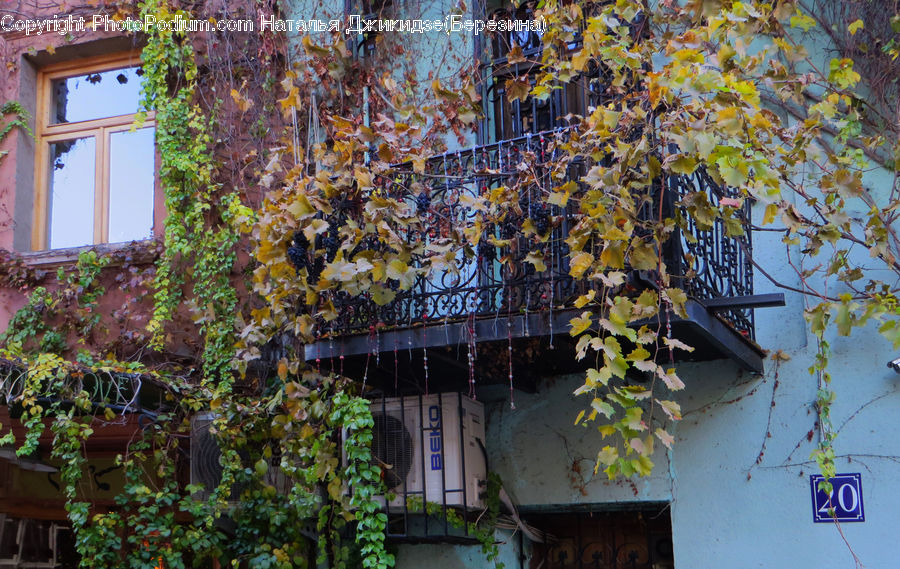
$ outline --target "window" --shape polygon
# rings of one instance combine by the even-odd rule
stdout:
[[[152,112],[138,129],[135,124],[141,93],[142,74],[137,56],[133,55],[96,58],[63,63],[45,68],[39,72],[36,129],[37,144],[35,205],[32,238],[32,250],[55,249],[105,243],[146,239],[153,235],[155,194],[155,132]]]
[[[360,15],[363,22],[388,18],[392,7],[392,0],[345,0],[345,15]],[[375,56],[378,43],[384,39],[377,30],[358,33],[353,44],[355,53],[358,58],[370,60]]]
[[[590,62],[586,69],[565,82],[559,82],[548,97],[540,99],[530,95],[523,100],[517,99],[510,101],[507,96],[507,82],[513,80],[527,80],[530,89],[543,69],[540,64],[543,47],[543,33],[539,31],[496,31],[490,34],[482,67],[486,116],[482,124],[481,135],[484,143],[508,140],[569,126],[569,114],[587,115],[590,108],[614,101],[608,89],[611,79],[603,68],[594,61]],[[498,9],[488,17],[497,21],[511,20],[530,21],[535,19],[534,2],[522,2],[517,9]],[[570,55],[580,48],[582,38],[580,32],[565,45]],[[586,19],[590,10],[599,10],[602,4],[584,5]],[[520,57],[511,62],[509,56],[514,47],[520,50]]]
[[[544,514],[524,516],[528,524],[549,536],[545,543],[534,543],[529,569],[672,569],[674,565],[671,524],[667,505],[647,506],[637,511],[613,511],[586,513]]]
[[[22,518],[12,518],[0,513],[0,567],[11,569],[16,568],[46,568],[73,569],[78,566],[78,560],[73,533],[69,527],[50,521]]]

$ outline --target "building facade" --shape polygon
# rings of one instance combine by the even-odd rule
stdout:
[[[342,22],[345,58],[383,81],[361,88],[355,123],[360,164],[395,163],[367,184],[375,194],[418,216],[398,238],[410,244],[392,285],[323,295],[293,369],[335,372],[363,386],[374,416],[372,448],[388,488],[385,532],[399,568],[518,567],[537,569],[739,567],[893,565],[889,544],[900,502],[892,490],[900,455],[888,425],[899,394],[892,347],[871,323],[848,336],[831,327],[819,338],[809,327],[810,294],[822,284],[796,264],[804,244],[784,241],[784,231],[762,231],[769,205],[748,198],[704,166],[652,180],[633,219],[679,216],[698,194],[722,214],[706,225],[690,216],[652,253],[672,280],[667,286],[652,268],[622,267],[622,280],[610,286],[633,300],[677,286],[687,299],[626,323],[693,346],[692,352],[659,348],[655,360],[674,369],[687,386],[668,395],[681,418],[668,427],[672,446],[656,442],[650,474],[607,478],[597,456],[607,442],[595,423],[581,422],[586,364],[574,356],[585,348],[568,332],[584,311],[576,300],[601,288],[582,271],[574,277],[571,232],[579,218],[578,205],[546,198],[563,188],[584,201],[601,158],[568,161],[579,119],[616,102],[628,85],[611,88],[608,68],[586,65],[542,97],[528,91],[539,86],[546,29],[475,33],[464,21],[514,20],[533,23],[542,15],[529,3],[515,9],[498,3],[294,2],[255,10],[251,21]],[[117,323],[87,336],[133,354],[150,340],[124,334],[147,327],[152,289],[146,281],[128,285],[129,275],[150,274],[170,207],[160,180],[165,150],[152,144],[159,115],[141,111],[140,35],[102,31],[34,36],[13,29],[0,34],[0,49],[7,61],[1,101],[19,101],[29,129],[15,127],[1,140],[0,247],[11,252],[0,300],[0,320],[12,332],[16,314],[43,284],[53,291],[78,286],[78,276],[51,284],[56,268],[75,276],[78,257],[88,251],[111,255],[111,265],[100,265],[105,287],[91,307]],[[0,566],[73,566],[73,543],[47,432],[30,456],[3,455],[0,465]],[[98,426],[86,445],[95,509],[112,511],[124,481],[113,460],[147,423],[166,411],[166,382],[121,370],[110,372],[109,385],[126,386],[110,408],[121,415]],[[443,101],[470,130],[445,129],[434,152],[400,161],[365,137],[377,124],[400,119],[411,101],[433,100],[465,70],[472,71],[482,114],[463,120],[459,108]],[[310,287],[341,260],[337,243],[348,234],[328,229],[302,237],[305,211],[278,253]],[[309,107],[280,105],[296,151],[305,150],[301,168],[334,173],[341,169],[313,148],[333,144],[314,100]],[[339,76],[335,68],[316,68],[314,45],[325,45],[332,34],[306,29],[270,30],[285,41],[277,63],[297,72]],[[166,349],[136,360],[198,363],[198,331],[179,325]],[[814,457],[825,429],[832,429],[836,471],[834,504],[824,503]],[[15,362],[5,357],[4,409],[0,422],[24,438]],[[496,559],[487,560],[470,526],[493,499],[502,514],[494,534]],[[896,174],[873,166],[861,179],[876,208],[892,204]],[[372,211],[337,191],[335,210],[315,219],[365,227]],[[500,222],[459,238],[486,210],[479,197],[515,190]],[[442,21],[456,15],[460,30],[406,34],[366,22]],[[233,123],[248,126],[249,97],[238,84],[224,105]],[[191,482],[206,458],[188,444],[176,477]],[[276,341],[256,348],[272,370],[253,373],[282,377]],[[620,379],[638,392],[663,380],[634,368]],[[824,339],[830,346],[829,387],[812,374]],[[558,43],[574,55],[592,37],[585,26]],[[839,395],[830,406],[830,426],[822,425],[818,401],[825,386]],[[244,196],[263,213],[271,180]],[[621,33],[637,42],[647,33],[638,14]],[[249,316],[253,286],[241,283],[239,311]],[[577,249],[599,259],[609,244],[599,239]],[[856,249],[846,257],[875,272],[866,250]],[[495,473],[503,490],[486,499],[487,472]],[[249,184],[272,173],[250,159]],[[221,155],[245,141],[237,135],[215,146]],[[77,343],[78,327],[65,328],[57,343]],[[405,99],[378,90],[392,78]],[[53,336],[41,329],[41,350],[53,351]],[[798,211],[805,211],[802,197],[784,194]],[[312,97],[332,98],[325,80]],[[868,201],[846,212],[863,218]],[[800,38],[812,47],[826,41],[814,35]],[[845,519],[838,524],[827,514],[830,505]],[[391,119],[372,110],[394,109]]]

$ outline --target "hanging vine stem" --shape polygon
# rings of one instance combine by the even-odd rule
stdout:
[[[153,26],[142,54],[144,77],[142,92],[144,109],[156,111],[156,144],[161,160],[159,179],[164,191],[167,211],[163,252],[157,263],[153,314],[148,326],[151,336],[151,346],[158,350],[164,348],[167,323],[172,321],[182,303],[182,290],[187,272],[192,276],[194,297],[190,305],[204,342],[202,358],[204,381],[228,392],[232,383],[231,361],[234,354],[234,335],[237,294],[231,280],[231,268],[235,265],[238,234],[233,225],[238,217],[252,217],[235,192],[221,194],[215,184],[211,147],[210,124],[214,116],[202,111],[196,100],[198,69],[192,44],[184,34],[173,30],[174,26]],[[140,5],[141,17],[152,16],[161,21],[190,15],[168,6],[164,0],[148,0]]]
[[[831,411],[836,395],[831,386],[831,375],[828,369],[831,353],[830,343],[825,339],[825,333],[829,326],[831,315],[824,302],[813,308],[809,308],[809,297],[804,295],[805,315],[816,342],[816,351],[813,362],[808,372],[816,377],[817,386],[816,397],[814,404],[818,428],[818,446],[811,454],[819,468],[823,478],[818,484],[818,489],[824,492],[828,498],[829,507],[834,494],[831,479],[837,474],[836,469],[834,443],[837,435],[831,419]],[[845,535],[834,510],[830,508],[836,530],[853,558],[855,566],[860,569],[863,565]]]

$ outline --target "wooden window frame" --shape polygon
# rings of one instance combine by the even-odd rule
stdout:
[[[51,120],[52,102],[52,82],[58,79],[133,67],[141,62],[139,56],[134,53],[122,53],[78,59],[54,64],[40,69],[38,73],[35,121],[35,136],[36,144],[34,212],[32,227],[32,251],[49,250],[50,214],[50,145],[56,142],[88,137],[95,137],[95,157],[93,241],[86,246],[109,243],[110,163],[110,142],[112,134],[131,130],[139,113],[134,113],[81,121],[53,124]],[[155,112],[149,111],[140,128],[156,127]],[[159,187],[154,179],[154,203],[158,202]],[[154,212],[154,227],[157,220]]]

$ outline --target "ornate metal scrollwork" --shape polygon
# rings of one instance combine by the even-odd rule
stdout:
[[[424,322],[458,321],[473,317],[542,310],[567,305],[593,285],[585,280],[574,280],[569,274],[569,249],[565,241],[579,214],[571,206],[563,207],[547,203],[540,194],[571,180],[583,191],[583,167],[570,164],[563,177],[551,175],[551,165],[560,157],[559,145],[569,133],[562,129],[439,155],[426,162],[424,173],[416,173],[410,168],[399,168],[392,180],[385,180],[382,193],[407,204],[422,221],[409,227],[404,235],[411,254],[410,266],[431,268],[418,275],[408,291],[395,286],[394,300],[380,307],[367,295],[336,294],[332,299],[339,317],[321,328],[339,334],[368,332],[373,325],[405,327]],[[701,228],[687,215],[680,216],[687,229],[663,248],[664,261],[675,281],[696,300],[752,293],[752,267],[750,262],[749,203],[735,213],[736,223],[745,228],[742,235],[728,236],[725,223],[717,219],[710,228]],[[685,207],[681,200],[699,193],[713,206],[733,192],[717,184],[700,169],[693,175],[667,178],[667,185],[648,188],[646,215],[655,214],[660,199],[667,209]],[[517,193],[508,197],[504,216],[495,220],[480,217],[474,205],[480,196],[494,192],[512,192],[513,187]],[[733,311],[722,314],[735,328],[749,336],[754,333],[751,311]],[[466,242],[464,232],[474,226],[476,219],[483,221],[478,245],[455,245]],[[529,224],[540,238],[523,235],[523,224]],[[603,243],[591,243],[598,255]],[[534,269],[541,262],[547,270]]]

